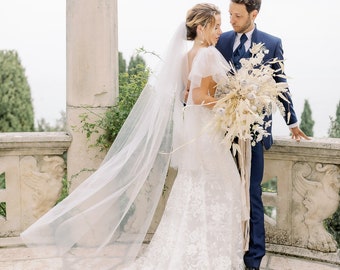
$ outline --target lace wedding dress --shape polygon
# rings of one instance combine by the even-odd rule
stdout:
[[[131,269],[180,270],[196,269],[209,270],[228,270],[241,269],[243,256],[241,220],[240,177],[230,151],[221,145],[219,135],[212,134],[207,127],[213,116],[211,111],[200,106],[194,106],[190,95],[188,105],[184,110],[180,98],[187,78],[183,61],[187,57],[186,24],[181,24],[170,42],[161,68],[153,73],[100,167],[67,197],[25,230],[21,235],[23,242],[31,249],[39,254],[43,251],[62,259],[62,269],[100,270],[125,269],[128,265]],[[191,70],[190,78],[192,87],[199,84],[202,77],[212,75],[216,82],[225,72],[226,62],[213,46],[203,50],[195,60],[201,63]],[[150,244],[144,253],[140,252],[146,234],[151,223],[162,192],[171,159],[172,165],[178,169],[178,174],[170,194],[163,217]]]
[[[227,270],[242,269],[243,247],[242,242],[240,188],[240,176],[230,151],[221,144],[221,137],[207,129],[213,120],[213,114],[210,110],[201,106],[194,106],[192,100],[192,91],[190,91],[188,102],[183,112],[184,124],[180,127],[182,144],[174,153],[178,163],[178,173],[167,202],[163,217],[146,251],[140,255],[139,259],[127,269],[138,269],[187,270],[191,269],[214,270]],[[215,48],[209,47],[199,52],[194,68],[190,75],[191,79],[199,78],[206,72],[211,73],[211,70],[201,71],[202,64],[207,60],[213,65],[218,66],[214,60],[218,56]],[[193,81],[192,86],[197,82]],[[204,68],[209,68],[205,64]]]

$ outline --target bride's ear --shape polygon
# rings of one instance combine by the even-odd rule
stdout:
[[[196,29],[197,35],[202,35],[203,33],[203,26],[202,25],[198,25]]]
[[[204,37],[204,29],[202,25],[198,25],[196,29],[196,35],[198,39],[198,41],[199,39],[201,43],[203,43],[205,38]]]

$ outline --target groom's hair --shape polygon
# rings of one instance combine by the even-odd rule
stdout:
[[[255,10],[260,11],[261,5],[261,0],[231,0],[231,2],[238,4],[244,4],[246,7],[248,13],[249,13]]]

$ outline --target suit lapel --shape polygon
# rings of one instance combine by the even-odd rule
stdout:
[[[255,25],[255,28],[252,34],[251,43],[250,48],[252,47],[254,43],[255,43],[255,44],[259,42],[258,39],[258,31]]]
[[[227,43],[226,50],[225,57],[227,61],[232,61],[233,48],[236,37],[236,32],[234,32],[232,38],[231,37],[230,42]]]

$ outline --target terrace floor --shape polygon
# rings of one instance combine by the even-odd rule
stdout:
[[[33,254],[31,250],[19,244],[18,239],[7,240],[3,237],[0,241],[0,270],[61,270],[61,260],[57,258],[53,258],[48,252],[42,252],[39,254]],[[319,260],[312,260],[305,257],[299,257],[295,255],[281,255],[271,251],[268,251],[262,262],[261,270],[331,270],[340,269],[340,265],[328,264],[325,259],[323,263]],[[333,254],[333,256],[340,257],[339,251],[337,254]]]

